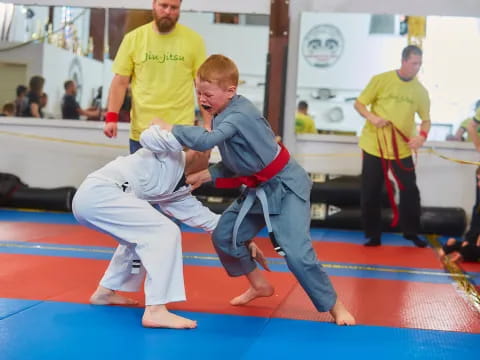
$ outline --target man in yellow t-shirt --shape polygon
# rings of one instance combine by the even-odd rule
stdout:
[[[295,131],[297,134],[308,133],[317,133],[317,131],[314,120],[308,113],[308,103],[302,100],[298,103],[297,110],[295,117]]]
[[[379,246],[381,242],[381,202],[382,184],[388,182],[384,173],[383,167],[389,167],[402,186],[399,209],[400,217],[400,226],[405,238],[414,242],[416,246],[425,247],[426,243],[417,236],[420,226],[420,194],[417,186],[412,154],[424,144],[430,127],[430,102],[427,90],[423,86],[416,77],[422,63],[422,50],[416,46],[411,45],[403,49],[400,69],[387,72],[374,76],[355,102],[355,109],[367,120],[360,136],[359,145],[363,151],[361,204],[365,235],[368,240],[365,246]],[[419,134],[416,134],[415,123],[415,114],[419,115],[421,122]],[[396,205],[391,195],[392,210],[396,215]]]
[[[475,105],[475,109],[476,115],[473,116],[475,117],[470,117],[464,120],[460,125],[459,129],[457,130],[456,134],[448,138],[447,140],[452,140],[463,141],[464,139],[464,135],[467,134],[467,136],[466,141],[471,142],[472,138],[468,132],[468,126],[472,121],[476,117],[480,118],[479,113],[478,113],[480,109],[480,100],[478,100]],[[478,128],[476,133],[480,133],[480,128]]]
[[[130,137],[130,153],[134,152],[140,148],[139,137],[142,131],[146,129],[154,118],[160,118],[172,124],[193,125],[194,121],[194,80],[197,70],[206,58],[205,43],[199,34],[187,27],[177,23],[180,13],[181,0],[153,0],[152,7],[154,21],[139,27],[125,35],[114,61],[113,70],[115,74],[110,87],[108,102],[108,111],[105,118],[104,134],[108,137],[115,137],[117,133],[118,113],[122,105],[128,85],[131,81],[132,101]]]

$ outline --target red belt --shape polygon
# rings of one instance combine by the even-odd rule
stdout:
[[[290,158],[290,155],[288,151],[283,145],[284,144],[279,143],[281,149],[279,153],[272,162],[268,164],[265,168],[255,174],[247,176],[241,176],[230,178],[217,178],[214,185],[218,188],[235,188],[244,185],[251,188],[257,187],[260,184],[269,180],[279,173],[287,164]]]
[[[395,202],[394,197],[393,188],[391,183],[388,178],[388,172],[390,169],[393,175],[394,179],[398,186],[400,191],[403,191],[404,187],[393,170],[391,164],[391,160],[387,159],[384,155],[379,135],[379,131],[382,131],[384,143],[387,144],[384,128],[380,128],[382,129],[377,129],[377,142],[380,154],[386,189],[390,205],[391,205],[393,216],[391,224],[391,227],[395,227],[398,223],[399,217],[399,213],[398,208]],[[413,171],[415,168],[408,168],[403,165],[399,157],[398,145],[396,135],[398,133],[403,141],[407,143],[409,142],[409,138],[402,132],[392,124],[392,144],[395,160],[400,168],[405,171]]]

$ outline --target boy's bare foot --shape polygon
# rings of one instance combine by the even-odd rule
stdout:
[[[229,303],[234,306],[244,305],[255,299],[259,297],[268,297],[273,295],[274,291],[273,287],[267,280],[259,269],[256,268],[246,276],[250,284],[250,288],[242,294],[234,298]]]
[[[234,306],[244,305],[257,298],[262,297],[267,297],[272,296],[274,292],[274,288],[270,284],[266,284],[266,286],[257,288],[250,287],[247,291],[240,295],[234,298],[229,303]]]
[[[333,317],[337,325],[355,325],[356,323],[355,319],[351,313],[347,310],[341,301],[337,299],[336,303],[330,311],[330,313]]]
[[[149,328],[160,328],[183,329],[192,329],[197,327],[197,322],[174,314],[168,311],[165,305],[154,305],[146,307],[142,320],[142,326]]]
[[[94,293],[90,298],[90,303],[96,305],[137,305],[138,301],[125,297],[117,293],[113,290],[100,286],[99,285]]]

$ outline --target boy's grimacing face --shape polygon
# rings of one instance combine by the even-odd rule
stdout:
[[[206,81],[202,81],[197,78],[196,77],[195,82],[196,92],[199,105],[207,112],[212,115],[216,115],[225,109],[231,99],[235,96],[236,92],[236,87],[232,85],[225,89],[222,88],[215,83],[210,82]]]

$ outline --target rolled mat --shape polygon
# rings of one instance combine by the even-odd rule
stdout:
[[[421,210],[420,225],[420,229],[419,233],[426,234],[436,234],[446,236],[453,236],[458,237],[462,236],[466,229],[467,219],[464,209],[452,207],[423,207]],[[357,207],[343,207],[322,203],[313,203],[311,206],[311,226],[316,227],[355,230],[362,230],[361,208]],[[393,228],[390,225],[392,218],[392,211],[389,209],[382,209],[382,230],[389,232],[401,232],[400,226]],[[231,202],[211,202],[204,198],[201,202],[215,213],[222,213],[229,206]]]
[[[361,180],[360,176],[345,176],[331,177],[327,176],[319,180],[318,175],[314,180],[310,197],[311,203],[326,203],[339,206],[349,206],[360,207],[361,185]],[[216,188],[213,183],[205,183],[193,192],[194,196],[209,197],[214,201],[223,201],[227,202],[241,195],[241,188],[228,189]],[[383,186],[382,197],[382,207],[389,207],[389,202],[386,190]],[[392,183],[392,187],[395,188]]]
[[[5,202],[3,205],[7,207],[45,210],[64,211],[72,211],[72,201],[76,191],[76,188],[72,187],[61,187],[49,189],[24,187],[26,188],[20,188],[13,192]]]

